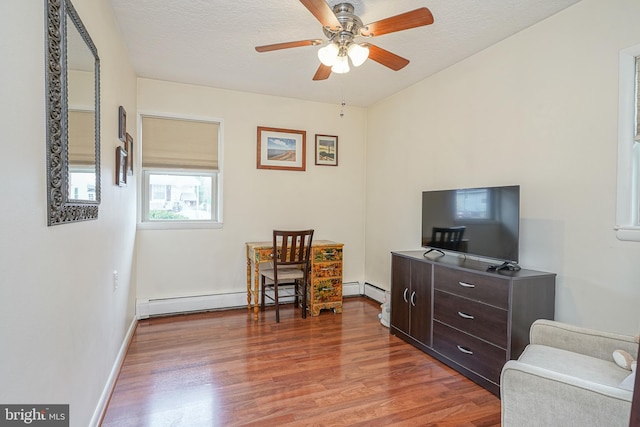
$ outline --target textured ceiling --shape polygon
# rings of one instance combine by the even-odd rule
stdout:
[[[435,20],[434,24],[372,38],[372,43],[410,60],[410,65],[399,71],[393,71],[371,60],[343,75],[332,74],[326,81],[311,81],[319,65],[316,47],[311,46],[261,53],[255,51],[254,46],[324,37],[320,22],[297,0],[110,0],[131,60],[137,74],[141,77],[338,104],[343,98],[348,105],[368,106],[548,17],[579,1],[573,0],[352,0],[357,13],[365,24],[422,7],[430,8]],[[329,0],[331,6],[341,1]]]

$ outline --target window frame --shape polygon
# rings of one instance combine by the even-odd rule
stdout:
[[[222,120],[218,118],[153,112],[139,112],[137,119],[139,132],[139,153],[138,160],[140,175],[138,190],[138,229],[218,229],[223,227],[223,190],[223,145],[224,125]],[[192,121],[210,122],[218,124],[218,170],[142,167],[142,146],[144,142],[142,132],[142,123],[143,117],[154,117]],[[194,176],[212,176],[211,194],[212,200],[212,220],[149,220],[149,198],[151,197],[149,185],[149,178],[150,174],[162,174]]]
[[[615,229],[617,239],[627,241],[640,241],[640,197],[639,193],[640,187],[640,142],[634,141],[636,134],[636,122],[638,114],[637,93],[636,57],[640,56],[640,44],[620,51],[619,63],[618,157],[616,221]]]

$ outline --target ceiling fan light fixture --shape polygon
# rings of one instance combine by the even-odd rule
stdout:
[[[355,43],[352,43],[348,49],[348,55],[351,59],[352,63],[355,67],[358,67],[364,63],[367,59],[369,55],[369,49],[367,45],[363,45]]]
[[[347,73],[351,70],[350,69],[347,56],[343,55],[344,56],[338,56],[331,70],[335,73],[338,74],[342,74]]]
[[[370,43],[355,43],[358,37],[370,38],[433,24],[434,20],[432,13],[428,8],[422,7],[364,25],[360,17],[356,15],[354,5],[347,0],[299,0],[307,9],[322,24],[322,28],[326,42],[321,39],[303,40],[272,44],[254,47],[257,52],[263,52],[307,46],[319,46],[316,53],[321,63],[313,77],[313,81],[326,80],[332,72],[340,74],[349,73],[350,66],[359,67],[370,57],[378,63],[394,71],[398,71],[409,64],[409,60]]]
[[[326,66],[333,66],[336,62],[339,52],[339,47],[334,43],[330,43],[323,47],[318,50],[318,57],[321,62]]]

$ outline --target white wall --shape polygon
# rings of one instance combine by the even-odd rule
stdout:
[[[366,110],[359,108],[346,108],[344,118],[339,117],[340,106],[145,79],[138,79],[138,110],[142,113],[172,114],[181,116],[218,119],[223,122],[223,228],[192,230],[138,230],[137,295],[138,299],[148,299],[246,292],[246,262],[245,241],[270,241],[273,228],[315,228],[314,239],[332,240],[344,243],[344,281],[364,282],[364,157]],[[306,130],[307,161],[305,171],[281,171],[256,169],[257,130],[258,126]],[[316,166],[314,156],[315,134],[338,135],[338,167]]]
[[[618,51],[640,43],[640,2],[633,0],[584,0],[570,8],[370,108],[368,117],[367,164],[367,181],[365,274],[367,281],[384,288],[389,288],[390,251],[420,248],[421,192],[425,190],[507,184],[521,184],[521,266],[557,273],[556,319],[636,335],[640,321],[640,244],[615,240],[618,81]]]
[[[45,2],[41,0],[3,0],[0,4],[0,54],[2,61],[0,76],[0,125],[2,129],[3,165],[0,169],[0,198],[2,205],[0,228],[0,331],[0,402],[22,404],[70,404],[72,426],[87,426],[91,419],[134,313],[132,275],[135,232],[135,187],[119,188],[112,185],[117,139],[117,107],[122,104],[132,111],[136,110],[136,80],[122,45],[108,0],[72,0],[96,46],[101,60],[101,139],[102,202],[98,220],[47,227],[45,85]],[[119,270],[119,289],[113,291],[112,272]]]

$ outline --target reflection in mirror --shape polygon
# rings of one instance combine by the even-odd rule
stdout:
[[[91,51],[67,13],[67,60],[68,124],[68,197],[72,200],[96,200],[96,162],[95,125],[95,59]]]
[[[68,185],[68,198],[74,200],[96,200],[96,174],[94,134],[95,130],[95,115],[93,111],[75,110],[70,108],[68,120],[68,155],[69,161],[68,172],[69,176]]]
[[[100,199],[99,124],[99,60],[96,49],[91,39],[70,0],[47,0],[47,17],[48,21],[47,42],[48,123],[47,142],[48,210],[48,224],[52,225],[97,218]]]

